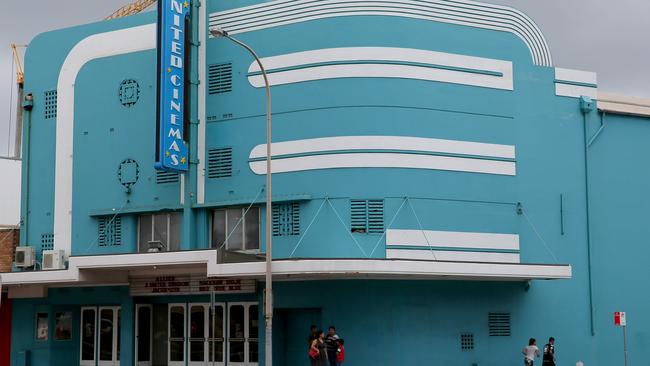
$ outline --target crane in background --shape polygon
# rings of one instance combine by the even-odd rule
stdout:
[[[16,121],[15,141],[13,158],[20,159],[21,154],[22,126],[22,110],[21,105],[23,96],[24,80],[24,72],[21,57],[21,53],[18,49],[23,49],[27,47],[27,45],[19,45],[12,42],[11,46],[13,57],[13,62],[16,69],[16,82],[17,98]],[[157,2],[157,0],[137,0],[120,8],[104,19],[106,20],[115,19],[139,13],[145,10]]]
[[[110,15],[104,19],[106,20],[119,18],[139,13],[156,3],[156,0],[137,0],[120,8]]]

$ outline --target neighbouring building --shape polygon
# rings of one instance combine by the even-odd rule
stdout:
[[[599,95],[596,74],[555,67],[542,32],[528,16],[512,8],[463,0],[358,2],[353,0],[204,2],[171,0],[171,6],[190,14],[184,30],[186,57],[172,44],[173,65],[185,64],[183,135],[157,130],[157,89],[156,12],[44,33],[32,40],[26,54],[24,129],[20,250],[15,270],[0,277],[13,302],[10,365],[141,365],[264,365],[265,229],[270,226],[273,236],[274,306],[273,365],[306,365],[309,325],[336,326],[347,347],[346,365],[519,365],[527,339],[556,337],[559,363],[608,366],[623,363],[622,330],[613,325],[613,311],[627,311],[630,364],[641,364],[650,345],[647,285],[650,227],[647,223],[650,173],[644,161],[650,154],[650,101]],[[209,35],[218,27],[253,47],[269,73],[273,102],[273,202],[271,223],[265,220],[266,137],[264,81],[258,66],[246,51],[227,39]],[[180,138],[188,173],[155,170],[156,138]]]

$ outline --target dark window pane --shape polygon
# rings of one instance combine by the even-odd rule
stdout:
[[[259,229],[260,224],[259,217],[259,208],[253,207],[246,213],[245,220],[245,249],[250,250],[259,249],[259,238],[260,234]]]
[[[148,242],[152,240],[151,232],[152,228],[152,215],[141,215],[139,225],[139,252],[147,252],[148,248]]]
[[[72,324],[72,312],[60,312],[55,314],[55,340],[71,340]]]
[[[138,337],[137,341],[138,353],[138,361],[150,361],[151,347],[151,326],[152,322],[151,315],[151,308],[147,307],[140,307],[138,310]]]
[[[182,215],[179,213],[171,213],[170,216],[170,222],[169,245],[169,250],[174,251],[180,250],[180,230],[182,223]]]
[[[185,317],[184,312],[184,308],[179,306],[175,306],[171,308],[170,315],[170,338],[184,338]]]
[[[190,323],[190,338],[199,338],[203,339],[205,336],[205,310],[203,306],[191,306]]]
[[[244,341],[230,341],[229,360],[231,362],[244,362]]]
[[[212,231],[212,248],[218,248],[224,243],[226,236],[226,217],[225,210],[216,210],[213,212]]]
[[[243,249],[243,222],[241,222],[243,210],[240,208],[236,208],[232,209],[227,209],[227,235],[229,235],[226,246],[228,250],[239,250]]]
[[[94,360],[95,350],[95,309],[85,309],[82,311],[81,328],[81,360]]]
[[[168,250],[169,246],[168,245],[168,214],[158,214],[154,216],[154,233],[153,240],[162,242],[165,249],[162,250]]]
[[[117,350],[116,359],[118,361],[120,360],[121,340],[120,332],[121,330],[121,309],[117,309],[117,323],[116,328],[117,336],[116,334],[117,343],[116,352]]]
[[[184,342],[182,341],[170,341],[170,360],[173,361],[184,361],[184,349],[183,351]]]
[[[100,326],[99,343],[100,341],[99,358],[101,360],[112,361],[113,355],[113,309],[102,309],[100,312]]]

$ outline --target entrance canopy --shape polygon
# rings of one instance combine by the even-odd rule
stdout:
[[[6,273],[0,275],[1,284],[15,290],[15,294],[21,293],[20,288],[38,288],[74,285],[128,285],[131,278],[139,276],[175,274],[194,274],[217,278],[263,279],[265,274],[265,262],[229,263],[217,263],[216,249],[191,251],[92,256],[74,256],[69,259],[68,269],[52,271],[34,271]],[[506,263],[498,263],[396,259],[282,259],[273,261],[273,275],[276,280],[366,279],[470,280],[513,281],[568,279],[573,275],[571,265]]]

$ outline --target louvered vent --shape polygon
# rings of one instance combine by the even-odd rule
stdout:
[[[384,230],[384,204],[383,200],[351,200],[351,231],[355,233],[360,233],[381,234]]]
[[[98,246],[116,246],[121,245],[121,236],[122,232],[121,223],[121,216],[110,216],[108,217],[103,217],[99,219],[98,232]]]
[[[511,317],[510,313],[488,313],[489,335],[496,337],[511,336],[511,327],[510,325],[511,321]]]
[[[300,206],[298,202],[293,203],[279,204],[273,205],[273,236],[289,236],[300,235],[300,217],[299,210]]]
[[[208,150],[208,178],[214,179],[217,178],[225,178],[232,177],[232,148],[216,148]]]
[[[473,333],[462,333],[461,336],[461,350],[466,351],[473,350],[474,348],[474,337]]]
[[[47,119],[56,118],[57,114],[57,90],[52,90],[50,91],[45,91],[44,95],[45,103],[44,114],[44,118]]]
[[[232,91],[232,63],[228,62],[228,63],[213,64],[208,67],[208,90],[210,95],[220,94]]]
[[[175,183],[179,182],[179,173],[175,172],[167,171],[156,171],[156,183],[159,184],[166,184]]]
[[[53,250],[54,235],[49,233],[47,234],[42,234],[41,237],[41,250]]]

